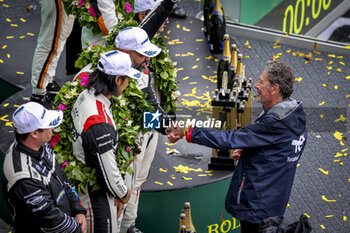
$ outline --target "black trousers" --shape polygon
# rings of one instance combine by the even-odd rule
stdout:
[[[241,233],[259,233],[260,224],[255,224],[248,222],[244,221],[240,221],[241,227]]]

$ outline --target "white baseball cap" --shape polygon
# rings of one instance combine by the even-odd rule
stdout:
[[[16,131],[20,134],[25,134],[34,131],[38,129],[47,129],[54,128],[61,124],[63,119],[63,112],[58,110],[49,110],[40,104],[35,102],[29,102],[22,105],[13,113],[12,120],[12,124]]]
[[[161,52],[161,48],[160,48],[152,43],[151,42],[148,37],[147,33],[142,29],[137,27],[128,27],[123,29],[118,33],[118,34],[115,40],[115,44],[116,48],[121,49],[123,49],[135,51],[147,57],[154,57],[156,56]]]
[[[99,60],[98,65],[98,69],[106,74],[118,76],[118,75],[123,76],[127,76],[134,79],[139,79],[141,76],[141,72],[133,68],[131,59],[129,55],[120,51],[114,50],[112,50],[102,54]]]
[[[151,10],[161,1],[159,0],[135,0],[134,5],[134,13],[137,13],[149,10]]]

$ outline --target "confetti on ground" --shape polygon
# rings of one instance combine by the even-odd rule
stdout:
[[[329,218],[334,217],[334,215],[326,215],[325,218]]]
[[[204,58],[208,60],[213,59],[213,56],[207,56],[209,57],[206,57]]]
[[[322,115],[321,113],[320,118],[323,119],[324,117],[323,113]]]
[[[290,204],[288,202],[286,208],[289,208],[290,206]]]
[[[324,101],[320,103],[319,102],[319,106],[323,105],[327,102]]]
[[[163,144],[170,146],[176,145],[176,143],[172,143],[166,142]]]
[[[6,39],[13,39],[15,37],[13,36],[6,36]]]
[[[350,79],[350,76],[346,76],[345,79],[348,80]]]
[[[26,22],[26,20],[22,18],[19,19],[23,22]]]
[[[163,185],[163,183],[156,181],[154,181],[154,183],[159,185]]]
[[[202,177],[207,176],[207,174],[198,174],[198,176]]]
[[[325,197],[325,195],[322,195],[322,199],[327,202],[336,202],[336,200],[330,200]]]
[[[6,19],[7,22],[11,22],[11,19],[7,18]]]
[[[185,31],[190,32],[191,30],[185,27],[182,27],[182,30]]]
[[[335,85],[334,88],[336,91],[338,89],[338,85]]]
[[[189,84],[191,85],[196,84],[198,83],[196,82],[190,82]]]
[[[3,107],[7,107],[9,104],[10,103],[7,103],[3,104]]]
[[[182,80],[186,80],[190,77],[188,76],[187,76],[182,79]]]
[[[7,47],[7,45],[3,45],[2,48],[2,49],[6,49]],[[350,76],[349,75],[349,77],[350,77]]]
[[[35,36],[34,35],[33,33],[29,33],[28,31],[27,35],[31,36]]]
[[[9,8],[9,5],[5,4],[3,4],[4,7]]]
[[[298,163],[297,166],[298,167],[302,164]]]
[[[0,120],[7,122],[10,120],[6,119],[8,116],[9,115],[5,115],[1,117],[0,116]]]
[[[203,42],[205,40],[203,39],[196,39],[196,42]]]
[[[342,65],[345,66],[345,63],[343,62],[340,62],[338,63]]]
[[[308,218],[310,218],[310,216],[306,213],[303,214]]]
[[[328,57],[334,58],[337,57],[333,54],[328,54]]]
[[[7,54],[7,58],[10,59],[11,57],[11,55],[9,54]]]
[[[342,141],[343,137],[343,133],[340,132],[336,130],[333,135],[334,137],[335,138],[340,141],[340,143],[343,147],[344,143]]]
[[[182,176],[182,179],[187,180],[192,180],[192,178],[187,178],[189,177]]]
[[[336,71],[340,73],[342,72],[341,68],[337,68]]]
[[[10,24],[10,26],[14,27],[18,27],[18,24]]]
[[[332,70],[334,68],[331,66],[326,66],[328,70]]]
[[[185,68],[178,68],[175,70],[180,71],[181,71]]]
[[[343,221],[347,221],[347,216],[343,216]]]
[[[167,184],[171,186],[173,186],[173,184],[169,181],[167,181]]]
[[[346,119],[342,114],[339,116],[341,117],[333,121],[335,122],[339,122],[340,121],[345,122],[346,120]]]
[[[17,71],[16,74],[23,75],[24,73],[25,72]]]
[[[321,224],[320,226],[322,229],[326,229],[324,225]]]
[[[199,172],[203,172],[202,168],[195,169],[193,168],[188,167],[188,166],[179,165],[176,167],[174,166],[175,171],[179,173],[181,173],[179,172],[183,173],[187,174],[190,171]]]
[[[2,59],[0,59],[0,63],[4,63]]]
[[[160,168],[159,167],[159,171],[162,172],[167,172],[167,170]]]
[[[333,156],[336,158],[341,157],[344,155],[341,153],[337,152],[337,154]]]
[[[166,154],[168,154],[177,155],[181,153],[177,150],[173,148],[174,149],[166,148],[167,152],[166,150]]]
[[[301,77],[297,77],[299,78],[295,78],[295,81],[301,82],[303,78]]]
[[[191,68],[193,69],[197,69],[198,67],[198,65],[196,65]]]
[[[170,177],[172,178],[170,179],[176,179],[176,178],[173,173]]]
[[[329,173],[329,171],[326,171],[321,168],[319,168],[317,169],[326,175],[330,174]]]

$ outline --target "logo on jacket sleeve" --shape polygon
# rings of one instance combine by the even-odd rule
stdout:
[[[160,114],[158,109],[156,112],[144,112],[143,117],[143,125],[144,129],[160,129],[161,127],[161,112]]]
[[[299,140],[294,140],[292,141],[292,145],[295,146],[295,153],[296,153],[300,152],[303,146],[305,139],[304,135],[301,135],[299,138]]]

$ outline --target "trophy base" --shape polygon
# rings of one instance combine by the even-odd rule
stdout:
[[[212,157],[208,165],[208,170],[235,170],[235,160],[231,159],[233,158],[225,157]]]

